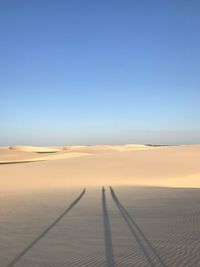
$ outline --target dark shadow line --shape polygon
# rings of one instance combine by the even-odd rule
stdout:
[[[160,266],[165,267],[167,266],[163,261],[162,259],[150,242],[144,234],[138,225],[123,206],[117,197],[111,186],[110,188],[111,194],[113,199],[121,213],[123,217],[127,223],[131,231],[135,237],[142,250],[148,261],[151,266],[155,266],[149,254],[149,252],[145,247],[145,245],[147,245],[147,247],[152,253],[157,261],[158,263],[159,261]],[[138,234],[135,230],[135,228],[138,232]]]
[[[4,165],[15,164],[30,163],[33,163],[47,161],[44,159],[40,160],[29,160],[15,161],[11,162],[13,161],[9,162],[0,162],[0,165]]]
[[[82,193],[76,198],[62,214],[52,223],[38,236],[21,252],[5,267],[13,267],[25,254],[31,250],[33,246],[43,238],[58,222],[74,207],[81,199],[85,193],[86,191],[86,189],[83,189]]]
[[[112,188],[110,188],[112,197],[120,212],[122,216],[126,222],[130,230],[135,238],[141,249],[147,260],[147,261],[150,265],[150,266],[154,267],[154,264],[148,252],[142,243],[136,232],[128,219],[126,215],[125,215],[123,210],[120,204],[119,203],[117,198]]]
[[[112,238],[111,229],[110,224],[108,211],[107,207],[105,191],[104,187],[102,187],[102,204],[103,214],[104,230],[104,234],[105,250],[106,262],[108,267],[115,267],[114,257],[113,255]]]
[[[122,205],[122,209],[123,207],[124,212],[129,219],[135,227],[141,236],[147,244],[153,253],[158,262],[162,265],[160,266],[166,267],[168,266],[163,262],[163,261],[159,254],[157,253],[156,249],[155,249],[147,238],[139,227],[138,225],[133,219],[124,207]]]

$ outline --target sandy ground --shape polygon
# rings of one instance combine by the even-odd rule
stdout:
[[[0,243],[0,261],[2,267],[6,266],[29,246],[28,251],[12,266],[21,267],[36,267],[101,266],[117,266],[121,267],[142,266],[180,266],[195,267],[199,266],[200,258],[199,250],[200,246],[199,226],[200,220],[199,204],[200,200],[200,189],[178,189],[146,187],[113,187],[116,199],[111,196],[110,190],[106,186],[104,194],[101,188],[89,188],[78,202],[60,221],[55,224],[53,228],[39,239],[33,247],[29,245],[42,233],[68,208],[70,204],[80,193],[82,189],[77,188],[65,190],[38,192],[31,194],[24,193],[19,195],[11,194],[1,194],[0,215],[1,230]]]
[[[200,213],[200,145],[161,147],[154,147],[139,145],[128,145],[124,146],[97,146],[53,147],[49,148],[17,146],[16,147],[0,147],[0,267],[37,267],[100,266],[118,267],[145,266],[174,266],[198,267],[200,260],[200,237],[199,233]],[[111,191],[109,185],[113,187]]]

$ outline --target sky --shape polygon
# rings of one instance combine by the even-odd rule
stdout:
[[[200,65],[200,0],[109,0],[75,0],[71,1],[59,0],[0,0],[0,145],[58,145],[147,143],[162,144],[200,143],[200,77],[199,73]]]

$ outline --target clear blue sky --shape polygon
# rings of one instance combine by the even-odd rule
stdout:
[[[0,145],[23,144],[38,145],[86,144],[159,143],[200,143],[200,15],[200,0],[194,0],[109,0],[96,1],[92,0],[73,0],[69,1],[61,0],[0,0]]]

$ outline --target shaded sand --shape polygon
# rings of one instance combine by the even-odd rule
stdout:
[[[199,228],[200,220],[199,204],[200,200],[200,189],[178,189],[146,187],[113,187],[117,202],[112,198],[109,188],[105,187],[105,191],[103,194],[102,187],[89,188],[80,200],[47,234],[42,236],[38,242],[14,265],[18,267],[68,267],[97,266],[128,267],[137,266],[174,267],[179,266],[198,267],[200,260],[199,246],[200,242]],[[23,193],[19,195],[13,194],[0,194],[0,223],[1,227],[0,244],[0,266],[5,267],[40,234],[65,211],[81,192],[82,188],[73,188],[63,190],[35,191],[31,194]]]
[[[28,253],[28,252],[32,250],[34,246],[36,246],[41,239],[42,239],[59,223],[74,206],[78,204],[78,203],[86,192],[86,189],[83,189],[83,190],[79,196],[70,204],[64,212],[63,212],[49,225],[26,246],[25,247],[23,250],[18,253],[17,254],[7,265],[7,267],[12,267],[22,260],[21,259]]]
[[[0,190],[8,190],[42,188],[60,188],[72,186],[87,186],[118,185],[136,185],[186,187],[200,187],[200,145],[192,145],[188,146],[158,147],[148,147],[145,149],[127,151],[125,147],[122,151],[107,151],[103,153],[104,148],[99,147],[102,153],[97,153],[97,148],[91,147],[77,148],[73,151],[74,147],[69,151],[46,154],[39,154],[31,152],[17,151],[2,152],[2,148],[0,152],[1,162],[5,161],[9,162],[9,157],[13,157],[10,161],[17,161],[19,155],[20,160],[25,160],[28,152],[30,158],[27,160],[39,162],[0,165]],[[94,153],[91,152],[94,148]]]

